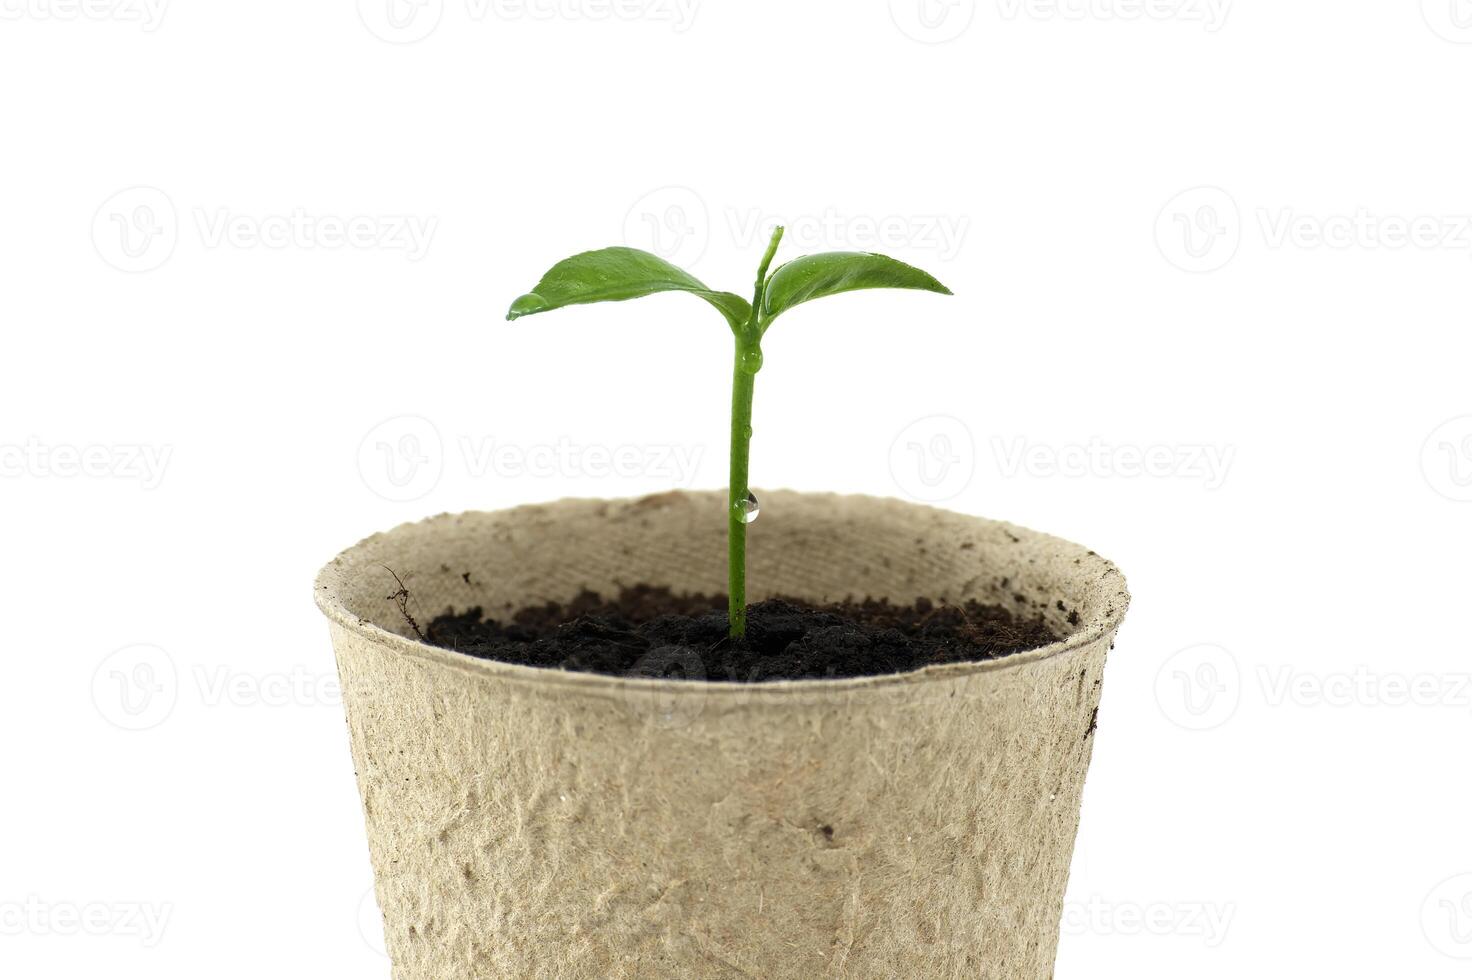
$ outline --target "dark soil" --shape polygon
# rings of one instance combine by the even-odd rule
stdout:
[[[896,606],[885,600],[850,601],[819,607],[791,599],[772,599],[750,606],[746,639],[740,643],[729,641],[725,596],[678,596],[663,588],[638,586],[609,601],[587,591],[571,602],[523,609],[506,622],[485,619],[480,608],[442,614],[430,623],[424,636],[429,643],[478,657],[532,666],[602,674],[735,682],[856,677],[913,671],[927,665],[986,660],[1048,644],[1057,639],[1040,618],[1021,620],[1003,607],[969,601],[963,606],[941,606],[922,598],[908,606]]]

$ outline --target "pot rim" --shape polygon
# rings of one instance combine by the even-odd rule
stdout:
[[[1095,589],[1112,576],[1119,586],[1110,603],[1062,639],[1038,648],[988,660],[934,665],[903,673],[856,677],[767,681],[693,681],[627,677],[530,666],[480,658],[393,633],[349,611],[333,587],[333,582],[342,572],[339,566],[361,548],[411,526],[453,521],[470,514],[532,515],[565,504],[588,504],[638,500],[644,497],[618,498],[571,497],[546,503],[528,504],[492,511],[445,512],[372,534],[339,553],[320,570],[313,585],[316,606],[334,623],[359,637],[409,657],[477,676],[543,688],[569,687],[591,693],[624,694],[642,692],[668,697],[676,693],[705,698],[726,696],[750,699],[755,693],[777,697],[866,691],[948,681],[1017,668],[1061,656],[1094,643],[1116,631],[1129,607],[1130,597],[1125,579],[1115,564],[1074,542],[1007,522],[905,501],[906,506],[941,511],[972,521],[998,526],[1025,540],[1053,543],[1076,553],[1081,574],[1094,573]],[[802,494],[852,500],[890,500],[867,494]]]

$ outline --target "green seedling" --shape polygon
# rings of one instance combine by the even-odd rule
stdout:
[[[877,288],[919,289],[949,295],[951,291],[926,272],[882,255],[852,252],[833,252],[800,257],[768,273],[784,232],[780,226],[773,233],[758,270],[752,302],[732,293],[712,290],[694,276],[652,254],[628,247],[613,247],[575,255],[553,266],[532,291],[516,299],[508,311],[509,320],[577,304],[627,300],[670,291],[683,291],[704,298],[725,317],[736,339],[731,418],[728,514],[728,583],[730,635],[735,641],[744,638],[746,625],[745,577],[747,524],[755,519],[758,503],[749,488],[751,424],[755,377],[763,363],[762,340],[769,326],[782,313],[811,300],[854,290]]]

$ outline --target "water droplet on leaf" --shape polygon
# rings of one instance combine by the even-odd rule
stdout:
[[[508,313],[508,319],[513,320],[521,316],[537,313],[548,309],[549,304],[541,295],[530,293],[517,298],[512,304]]]
[[[753,376],[760,371],[763,365],[763,353],[758,349],[754,349],[746,352],[741,356],[740,364],[742,371]]]

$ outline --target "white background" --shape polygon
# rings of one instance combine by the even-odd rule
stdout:
[[[0,579],[9,641],[0,704],[8,786],[0,824],[0,975],[20,978],[387,977],[327,631],[308,594],[318,565],[367,533],[435,512],[723,484],[730,339],[720,318],[691,297],[670,296],[504,323],[505,305],[566,253],[619,242],[663,250],[718,287],[746,293],[769,224],[788,221],[790,255],[841,246],[885,251],[934,271],[957,295],[857,293],[791,312],[769,335],[756,398],[754,483],[927,498],[1082,540],[1124,567],[1136,599],[1109,670],[1057,972],[1058,978],[1465,977],[1472,954],[1467,605],[1472,481],[1468,80],[1472,77],[1472,6],[1464,0],[1292,4],[1217,0],[860,0],[500,4],[469,0],[343,3],[0,0],[0,253],[4,380],[0,385]]]

